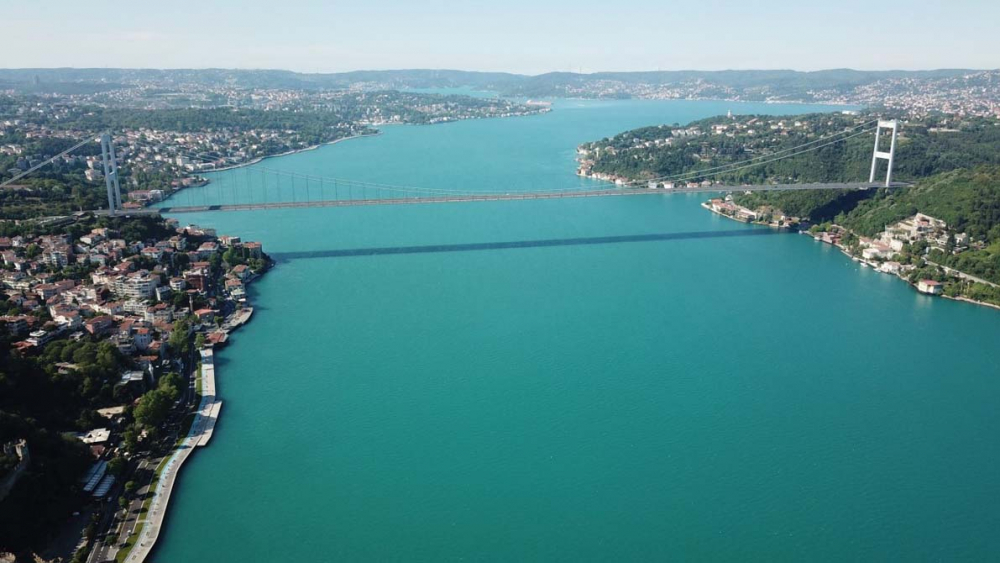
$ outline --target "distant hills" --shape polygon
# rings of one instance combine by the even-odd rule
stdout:
[[[0,90],[13,90],[19,93],[87,94],[136,86],[157,86],[165,88],[184,85],[243,88],[317,90],[353,88],[376,89],[464,87],[518,96],[643,97],[722,97],[752,100],[829,98],[837,93],[846,94],[860,87],[886,81],[930,81],[961,78],[983,72],[965,69],[948,69],[921,71],[865,71],[839,69],[805,72],[786,70],[603,72],[587,74],[567,72],[555,72],[532,76],[511,73],[424,69],[363,71],[336,73],[303,73],[281,70],[194,69],[157,70],[150,69],[47,68],[43,69],[0,69]]]
[[[175,85],[197,85],[209,87],[227,86],[241,88],[317,90],[372,86],[408,88],[431,88],[468,87],[497,90],[530,77],[512,74],[443,70],[420,70],[358,71],[338,73],[304,73],[282,70],[201,69],[159,69],[43,68],[39,69],[0,69],[0,89],[13,89],[20,92],[45,92],[49,91],[70,92],[74,90],[111,90],[140,84]]]

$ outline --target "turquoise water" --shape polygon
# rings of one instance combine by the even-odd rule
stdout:
[[[223,417],[210,445],[185,465],[155,561],[355,561],[942,560],[994,560],[1000,557],[1000,356],[1000,312],[918,295],[898,280],[863,269],[833,249],[797,235],[740,236],[760,230],[707,213],[694,195],[285,210],[185,215],[179,218],[262,242],[280,265],[252,288],[256,317],[218,357]],[[572,186],[575,145],[640,125],[688,121],[722,112],[801,112],[802,107],[701,102],[564,102],[546,116],[386,129],[384,134],[264,162],[262,166],[304,173],[411,185],[523,189]],[[331,258],[330,252],[358,248],[566,239],[673,232],[663,241]],[[227,184],[238,198],[252,196],[238,169],[183,197],[218,197]]]

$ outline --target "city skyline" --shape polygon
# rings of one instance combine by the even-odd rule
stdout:
[[[920,6],[894,1],[873,6],[854,0],[833,5],[801,6],[786,0],[773,0],[753,6],[722,0],[705,5],[665,5],[639,0],[611,8],[595,2],[550,2],[540,6],[520,0],[481,7],[433,2],[418,6],[387,0],[358,5],[318,5],[306,0],[282,2],[279,13],[272,3],[223,1],[209,4],[185,0],[166,6],[139,6],[123,11],[107,0],[83,6],[63,1],[17,7],[0,42],[6,68],[49,68],[64,67],[284,69],[312,73],[415,68],[454,69],[535,75],[556,71],[588,72],[613,71],[791,69],[806,71],[840,68],[864,70],[916,70],[945,68],[1000,69],[1000,39],[992,32],[991,23],[1000,17],[1000,6],[976,0],[966,0],[945,6]],[[45,30],[46,41],[39,41],[39,30]]]

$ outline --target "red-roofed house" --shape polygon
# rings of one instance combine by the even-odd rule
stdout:
[[[114,320],[108,316],[100,316],[87,320],[84,324],[85,328],[90,334],[95,335],[103,334],[111,330],[114,325]]]
[[[197,310],[194,314],[202,321],[205,322],[212,321],[217,314],[219,310],[207,308]]]
[[[262,244],[259,242],[253,242],[250,241],[243,243],[243,247],[247,250],[250,257],[258,259],[262,258],[263,251],[262,248]]]

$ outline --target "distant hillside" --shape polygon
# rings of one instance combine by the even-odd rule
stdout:
[[[555,72],[532,76],[508,73],[421,69],[403,70],[359,71],[336,73],[302,73],[280,70],[190,69],[161,70],[151,69],[91,69],[60,68],[56,69],[0,69],[0,89],[13,89],[22,93],[84,93],[111,90],[143,82],[161,84],[191,84],[209,86],[227,85],[244,88],[335,89],[370,86],[377,88],[422,88],[467,87],[520,96],[642,97],[646,88],[655,90],[658,95],[672,96],[670,88],[683,90],[674,94],[683,97],[692,95],[760,100],[779,98],[809,100],[822,91],[828,97],[837,93],[846,94],[855,88],[885,80],[903,80],[922,81],[961,77],[978,71],[955,69],[920,71],[862,71],[840,69],[806,72],[787,70],[605,72],[586,74],[567,72]]]
[[[705,93],[738,95],[750,100],[763,100],[775,95],[798,99],[811,99],[815,90],[829,90],[846,93],[856,87],[887,79],[899,79],[926,80],[959,77],[976,71],[951,69],[923,71],[859,71],[846,69],[806,72],[787,70],[674,71],[620,72],[601,72],[590,74],[580,74],[568,72],[552,73],[529,77],[512,85],[511,92],[526,95],[553,95],[569,93],[602,83],[617,83],[634,86],[676,87],[703,84],[706,88]]]
[[[873,115],[847,115],[826,113],[779,117],[756,115],[711,118],[684,125],[661,125],[626,131],[612,137],[582,145],[592,163],[589,169],[594,173],[641,182],[651,178],[699,180],[707,179],[729,184],[753,184],[790,182],[859,181],[867,178],[870,166],[874,126]],[[903,123],[898,143],[895,176],[901,180],[918,179],[938,172],[983,164],[1000,163],[1000,126],[993,119],[929,117],[923,120],[908,120]],[[862,134],[834,144],[821,141],[846,132]],[[742,162],[759,162],[754,167],[740,167]],[[769,158],[774,153],[781,159]]]
[[[175,85],[227,86],[245,88],[316,90],[325,89],[339,89],[372,85],[372,89],[382,89],[388,86],[403,88],[430,88],[467,87],[487,89],[498,89],[528,77],[513,74],[443,70],[423,70],[356,71],[340,73],[303,73],[281,70],[200,69],[98,69],[58,68],[54,69],[0,69],[0,89],[11,88],[23,93],[40,93],[54,91],[65,93],[111,90],[140,83],[153,83],[164,86]]]

